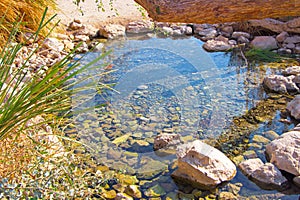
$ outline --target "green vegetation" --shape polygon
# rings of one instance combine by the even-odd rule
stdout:
[[[1,32],[2,38],[7,38],[3,44],[0,53],[0,176],[0,199],[4,195],[14,199],[29,197],[50,199],[49,198],[62,199],[74,197],[90,197],[93,193],[88,191],[88,185],[102,179],[101,174],[97,176],[83,174],[87,173],[81,168],[88,158],[90,165],[97,165],[86,155],[74,155],[74,149],[82,149],[81,152],[85,152],[85,148],[80,143],[64,137],[62,127],[69,126],[65,119],[69,112],[71,104],[70,96],[84,88],[72,88],[79,82],[74,82],[71,78],[91,67],[106,55],[101,56],[84,66],[80,65],[79,60],[75,61],[73,58],[77,47],[59,61],[45,71],[41,67],[34,73],[30,72],[29,60],[33,58],[40,48],[44,40],[39,40],[41,33],[47,38],[54,28],[48,29],[55,16],[47,18],[47,8],[38,23],[32,26],[32,30],[37,27],[31,36],[20,43],[16,43],[16,39],[25,27],[22,19],[25,19],[26,14],[17,21],[13,22],[11,27],[5,25],[8,21],[4,15],[0,24],[1,27],[5,27],[5,32]],[[36,45],[18,66],[14,65],[15,60],[19,58],[24,46],[30,42]],[[99,185],[98,191],[101,192],[102,188]],[[92,77],[85,77],[83,81]],[[50,123],[52,131],[48,129]]]
[[[285,57],[278,55],[278,54],[268,50],[265,50],[253,48],[247,51],[246,51],[245,55],[247,59],[256,61],[265,62],[280,62]]]

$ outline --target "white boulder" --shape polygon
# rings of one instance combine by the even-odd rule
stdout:
[[[266,145],[266,152],[270,160],[270,162],[277,166],[280,170],[283,170],[292,174],[296,176],[300,176],[300,132],[296,131],[291,131],[286,133],[285,133],[270,143]]]
[[[226,181],[233,179],[236,174],[236,167],[230,159],[225,156],[222,152],[211,146],[204,143],[199,140],[182,145],[177,148],[178,168],[172,175],[175,179],[181,180],[200,188],[206,189],[215,187],[219,184]]]

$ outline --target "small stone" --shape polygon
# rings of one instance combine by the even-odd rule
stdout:
[[[266,144],[270,142],[270,140],[260,135],[254,135],[252,140],[253,142]]]
[[[132,200],[135,199],[125,193],[117,193],[116,196],[115,200]]]
[[[69,24],[68,28],[72,30],[76,30],[84,28],[83,27],[83,25],[82,24],[77,22],[75,20]]]
[[[124,135],[114,139],[112,142],[113,144],[118,145],[127,141],[131,134],[126,134]]]
[[[232,34],[232,38],[237,39],[242,36],[248,39],[250,38],[250,34],[245,32],[233,32]]]
[[[116,198],[117,195],[115,190],[111,190],[109,191],[104,191],[102,194],[103,197],[107,199],[112,199]]]
[[[122,152],[117,150],[109,149],[109,151],[107,153],[107,157],[111,159],[117,160],[121,158],[122,154]]]
[[[173,134],[165,133],[163,134],[157,135],[154,140],[154,150],[157,150],[165,148],[172,146],[174,146],[173,147],[178,145],[182,143],[181,142],[180,135],[176,134]]]
[[[243,154],[243,155],[246,159],[257,158],[257,155],[255,151],[253,150],[248,150],[249,151],[245,151]]]
[[[283,48],[279,48],[277,51],[278,54],[291,54],[292,52],[292,50],[291,49]]]
[[[217,199],[222,200],[237,200],[238,199],[233,193],[229,192],[222,192],[219,194],[219,198]]]
[[[148,197],[158,197],[162,196],[166,194],[165,190],[158,184],[155,185],[147,190],[145,191],[145,195]]]
[[[287,108],[287,109],[294,118],[298,120],[300,119],[300,95],[297,95],[293,100],[288,103]]]
[[[244,43],[248,44],[250,42],[249,39],[243,36],[241,36],[236,40],[240,43]]]
[[[244,162],[244,157],[241,155],[239,155],[235,157],[231,160],[237,165],[240,164],[243,160]]]
[[[182,200],[194,200],[194,195],[193,194],[179,193],[179,198]]]
[[[278,36],[277,34],[276,39],[279,43],[281,43],[290,35],[286,32],[285,31],[281,32]]]
[[[293,178],[293,182],[296,186],[300,188],[300,176],[295,177]]]
[[[125,36],[125,32],[126,28],[124,26],[116,24],[111,24],[107,25],[99,29],[99,33],[100,35],[105,37],[109,39],[113,39],[119,37]]]
[[[211,52],[218,51],[227,51],[231,49],[232,47],[228,42],[213,40],[208,40],[203,46],[203,48],[207,51]]]
[[[287,67],[284,71],[283,69],[282,74],[287,76],[292,75],[299,75],[300,73],[300,66],[289,66],[291,67]]]
[[[178,194],[175,192],[171,192],[166,195],[166,200],[179,200]]]
[[[146,85],[141,85],[136,88],[139,90],[147,90],[149,87]]]
[[[126,187],[124,192],[130,196],[135,198],[139,198],[139,200],[142,196],[142,194],[140,190],[139,191],[139,186],[135,185],[130,185]]]
[[[278,137],[280,136],[274,131],[270,130],[271,131],[264,132],[261,134],[271,140],[273,140],[277,138]]]

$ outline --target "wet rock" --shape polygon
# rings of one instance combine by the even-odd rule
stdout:
[[[233,47],[227,42],[215,40],[208,40],[203,46],[203,48],[207,51],[211,52],[218,51],[227,51],[231,49]]]
[[[277,51],[278,54],[291,54],[292,52],[292,50],[291,49],[283,48],[279,48]]]
[[[246,159],[250,159],[257,158],[258,157],[255,151],[253,150],[247,150],[249,151],[245,151],[243,154],[243,155]]]
[[[250,42],[249,39],[243,36],[241,36],[237,39],[238,43],[244,43],[248,44]]]
[[[158,184],[156,185],[155,185],[147,190],[146,190],[144,194],[146,195],[144,196],[151,197],[159,197],[165,195],[166,193],[164,189],[165,188],[163,188]]]
[[[299,120],[300,118],[300,95],[297,95],[292,101],[288,103],[287,108],[287,109],[295,119]]]
[[[275,131],[269,130],[271,131],[264,132],[261,134],[271,140],[273,140],[279,137],[279,136]]]
[[[142,194],[139,188],[139,186],[135,185],[130,185],[126,187],[124,192],[130,196],[135,198],[139,198],[139,200],[142,196]]]
[[[296,186],[300,188],[300,176],[295,177],[293,178],[293,182]]]
[[[115,199],[116,200],[133,200],[134,198],[130,196],[125,193],[117,193]]]
[[[253,142],[266,144],[270,142],[270,140],[260,135],[254,135],[253,138]]]
[[[64,48],[64,44],[62,42],[55,38],[46,38],[43,43],[43,47],[47,49],[54,50],[54,51],[61,52]]]
[[[114,139],[112,142],[113,144],[118,145],[127,141],[131,134],[127,134],[123,135]]]
[[[299,92],[299,89],[293,81],[294,76],[285,77],[281,75],[272,75],[265,77],[263,81],[264,86],[268,88],[269,90],[280,93],[297,92]]]
[[[124,26],[116,24],[111,24],[107,25],[99,29],[99,34],[104,37],[109,39],[113,39],[118,37],[122,37],[125,36],[125,32],[126,28]]]
[[[209,188],[214,187],[223,182],[231,180],[235,176],[236,172],[236,168],[234,164],[221,152],[213,147],[208,145],[204,143],[199,140],[182,145],[177,148],[178,168],[172,175],[174,178],[188,182],[193,185],[203,188]]]
[[[233,27],[231,26],[225,26],[221,28],[221,34],[228,38],[230,38],[233,32]]]
[[[252,175],[255,170],[263,166],[265,164],[260,160],[262,159],[256,158],[252,159],[246,160],[240,163],[239,166],[239,167],[243,173],[244,174],[248,177]]]
[[[278,49],[277,42],[275,38],[271,36],[256,36],[251,42],[252,47],[265,50],[269,50]]]
[[[282,32],[278,35],[276,37],[277,42],[281,43],[290,35],[286,32],[284,31]]]
[[[140,21],[130,22],[126,27],[126,32],[129,33],[136,33],[134,34],[141,33],[148,33],[153,31],[154,29],[154,23],[148,20],[147,21],[143,20],[145,21]]]
[[[157,150],[169,147],[175,147],[183,142],[181,141],[180,136],[179,134],[162,133],[164,134],[157,135],[154,140],[154,150]]]
[[[294,53],[296,54],[300,54],[300,46],[296,46],[294,49]]]
[[[160,161],[154,160],[149,157],[146,157],[146,156],[141,159],[140,163],[142,166],[137,170],[137,174],[139,178],[145,179],[148,180],[152,179],[158,175],[160,174],[167,169],[168,169],[168,165]]]
[[[295,44],[300,43],[300,36],[293,36],[291,37],[287,37],[284,41],[283,43],[288,44],[288,43],[292,43]]]
[[[116,194],[117,195],[115,191],[116,190],[112,190],[106,191],[106,190],[100,195],[102,196],[106,199],[112,199],[116,198]]]
[[[296,75],[300,74],[300,66],[292,66],[290,67],[289,67],[282,71],[282,74],[287,76],[292,75]]]
[[[292,174],[296,176],[300,176],[300,158],[299,160],[300,154],[300,132],[296,131],[291,131],[281,135],[281,136],[274,140],[266,146],[266,153],[268,157],[270,160],[270,162],[277,166],[280,170],[283,170]]]
[[[233,193],[229,192],[222,192],[219,194],[219,198],[217,199],[222,200],[237,200],[238,199],[237,196],[236,197]]]
[[[218,33],[217,32],[215,28],[213,27],[209,27],[211,28],[204,29],[198,32],[198,34],[201,38],[202,39],[206,41],[212,39],[216,37]]]
[[[250,39],[250,34],[246,32],[233,32],[232,34],[232,38],[237,39],[242,36],[248,39]]]
[[[271,163],[262,164],[264,163],[258,158],[254,159],[250,159],[243,162],[239,164],[239,167],[244,174],[252,180],[259,186],[263,188],[264,189],[276,189],[280,190],[285,189],[289,186],[287,180],[276,167],[276,166]]]

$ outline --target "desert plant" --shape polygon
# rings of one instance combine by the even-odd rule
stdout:
[[[51,143],[47,143],[43,138],[47,138],[46,131],[40,131],[46,123],[51,121],[55,127],[59,127],[57,123],[61,123],[70,110],[70,96],[74,93],[91,86],[89,85],[84,85],[80,87],[72,87],[82,81],[92,77],[86,77],[78,82],[71,81],[73,77],[93,66],[107,54],[102,55],[84,66],[80,66],[80,60],[74,60],[75,51],[80,45],[48,69],[46,72],[42,73],[42,68],[35,72],[32,77],[28,79],[27,75],[29,72],[28,64],[30,59],[40,48],[38,37],[43,28],[47,26],[55,16],[51,17],[48,21],[46,18],[47,8],[39,24],[38,29],[27,39],[32,41],[37,45],[23,62],[21,66],[14,67],[14,62],[26,42],[22,43],[15,43],[15,37],[20,31],[22,25],[22,21],[16,22],[10,31],[10,34],[0,53],[0,152],[0,186],[2,180],[11,180],[22,179],[27,176],[32,178],[33,182],[30,187],[36,184],[42,179],[46,185],[48,177],[40,178],[35,184],[36,171],[44,172],[39,169],[46,169],[46,166],[39,168],[43,164],[51,161],[53,165],[52,155],[48,151],[51,147]],[[66,172],[69,168],[63,165],[72,159],[63,162],[59,161],[54,162],[58,172],[52,176],[69,180]],[[44,120],[33,123],[32,120],[40,116],[53,116],[48,120]],[[51,29],[45,36],[47,37],[53,29]],[[34,194],[28,194],[28,196],[37,196]],[[43,186],[39,185],[38,191]],[[59,132],[59,128],[54,130]],[[72,163],[68,165],[75,166]],[[90,83],[92,87],[94,83]],[[71,185],[73,181],[69,181]],[[51,169],[46,170],[51,171]]]
[[[8,0],[1,0],[0,3],[0,48],[4,42],[7,41],[10,34],[10,30],[14,27],[16,22],[22,18],[22,22],[19,26],[18,29],[26,30],[28,32],[34,32],[34,30],[38,30],[40,20],[44,14],[44,7],[50,7],[55,8],[55,0],[13,0],[14,1]]]

